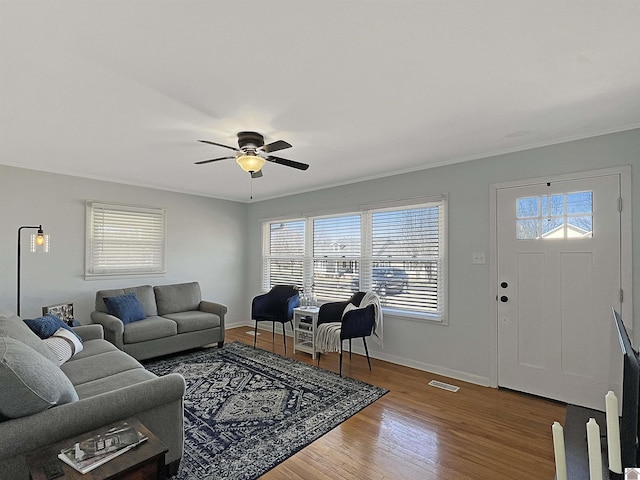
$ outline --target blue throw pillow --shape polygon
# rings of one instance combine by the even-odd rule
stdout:
[[[35,333],[42,339],[46,339],[52,336],[60,327],[68,330],[81,340],[78,334],[62,320],[55,316],[50,314],[34,319],[25,319],[24,321],[34,333]]]
[[[133,293],[112,297],[104,297],[103,300],[107,309],[109,314],[118,318],[125,324],[131,323],[146,318],[142,306],[134,293]]]

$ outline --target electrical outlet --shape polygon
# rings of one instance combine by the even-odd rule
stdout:
[[[485,264],[485,253],[483,252],[474,252],[472,255],[472,263],[475,264]]]

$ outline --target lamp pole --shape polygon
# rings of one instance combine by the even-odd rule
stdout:
[[[38,229],[38,236],[44,239],[43,234],[42,225],[38,226],[23,226],[19,227],[18,232],[17,255],[17,306],[16,310],[19,317],[20,315],[20,299],[21,277],[21,233],[23,229]]]

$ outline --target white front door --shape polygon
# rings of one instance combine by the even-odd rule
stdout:
[[[620,175],[611,174],[595,177],[498,189],[496,193],[498,336],[498,385],[504,387],[591,408],[604,409],[604,396],[609,389],[609,368],[612,327],[611,308],[615,307],[619,312],[621,302],[620,199]]]

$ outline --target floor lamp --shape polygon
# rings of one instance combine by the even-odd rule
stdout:
[[[23,229],[37,229],[37,234],[31,234],[30,252],[49,253],[49,235],[45,235],[42,228],[42,224],[38,226],[23,226],[19,227],[18,232],[17,255],[17,314],[19,317],[21,313],[20,309],[21,269],[21,234]]]

